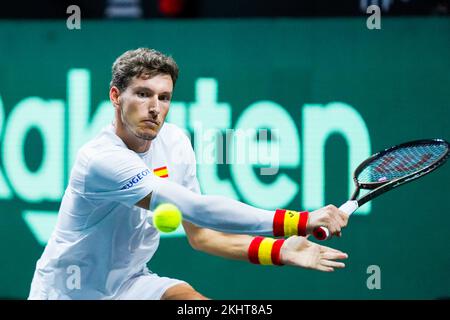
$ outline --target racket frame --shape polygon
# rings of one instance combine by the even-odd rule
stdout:
[[[433,171],[445,163],[450,154],[450,144],[446,141],[442,139],[422,139],[399,144],[376,153],[365,160],[356,168],[353,174],[353,178],[356,188],[350,200],[356,200],[359,207],[376,197],[405,183],[412,181]],[[431,144],[436,143],[443,144],[447,147],[447,151],[444,153],[430,165],[399,178],[382,182],[371,182],[361,183],[357,180],[357,176],[367,167],[367,164],[379,158],[392,151],[405,147],[416,146],[422,144]],[[360,198],[356,199],[361,189],[368,190],[372,190]]]
[[[376,153],[365,160],[356,168],[353,174],[353,178],[356,188],[349,201],[348,201],[339,208],[349,215],[349,216],[361,206],[376,197],[405,183],[412,181],[433,171],[445,163],[450,154],[450,144],[446,141],[442,139],[422,139],[399,144]],[[382,182],[361,183],[357,180],[357,176],[367,167],[367,164],[391,151],[405,147],[414,146],[424,144],[437,143],[446,145],[447,150],[441,156],[430,165],[399,178]],[[324,240],[328,239],[332,236],[326,227],[317,227],[312,234],[319,240]],[[360,198],[356,199],[359,194],[361,189],[367,190],[371,190]],[[356,201],[356,203],[351,203]]]

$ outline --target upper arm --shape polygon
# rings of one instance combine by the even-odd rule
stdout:
[[[157,186],[157,181],[150,170],[138,156],[124,150],[108,150],[107,152],[103,152],[91,159],[89,163],[85,181],[85,197],[95,200],[105,200],[118,202],[130,207],[143,200],[148,197],[148,202],[151,198],[150,196]]]

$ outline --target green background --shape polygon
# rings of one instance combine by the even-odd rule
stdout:
[[[101,101],[108,99],[111,63],[125,50],[142,46],[151,47],[173,55],[181,69],[174,100],[189,102],[195,101],[194,85],[197,78],[214,77],[219,83],[218,100],[232,104],[232,125],[246,107],[258,100],[274,101],[285,108],[300,128],[303,105],[309,103],[325,104],[336,101],[342,101],[354,107],[363,118],[369,131],[371,145],[374,152],[394,144],[414,139],[434,137],[450,139],[450,104],[449,99],[450,77],[450,19],[406,19],[382,18],[382,30],[368,30],[364,17],[350,19],[169,21],[129,22],[82,22],[82,30],[68,30],[64,21],[44,22],[0,22],[0,91],[6,118],[17,103],[27,97],[36,96],[46,99],[66,99],[67,72],[75,67],[91,71],[91,96],[92,112]],[[256,266],[245,262],[227,260],[194,251],[183,237],[162,239],[160,247],[149,267],[158,274],[185,280],[208,297],[219,299],[430,299],[450,297],[450,245],[448,231],[450,220],[449,187],[450,169],[449,165],[417,182],[402,187],[374,201],[370,215],[353,217],[342,238],[327,243],[348,253],[347,268],[328,274],[285,266],[280,268]],[[0,200],[0,296],[6,298],[26,298],[35,264],[43,250],[22,218],[23,210],[58,210],[59,202],[46,201],[33,203],[15,197]],[[348,173],[345,141],[337,134],[328,139],[326,150],[325,203],[340,204],[348,197],[346,179]],[[39,136],[30,131],[24,150],[30,170],[39,166],[42,148]],[[378,265],[381,270],[381,290],[369,290],[366,285],[369,265]],[[301,165],[288,172],[293,179],[301,180]],[[302,201],[300,192],[290,203],[291,208],[300,208]],[[222,177],[227,178],[228,167],[221,166]]]

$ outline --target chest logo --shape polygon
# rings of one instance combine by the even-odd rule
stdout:
[[[157,176],[161,178],[168,178],[168,171],[167,166],[162,166],[164,167],[158,167],[160,168],[153,169],[153,173]]]

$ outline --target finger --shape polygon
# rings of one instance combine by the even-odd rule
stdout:
[[[339,210],[338,211],[338,215],[343,222],[344,223],[343,226],[346,227],[348,223],[349,215],[343,211]]]
[[[322,249],[321,252],[322,255],[328,252],[329,253],[333,253],[344,256],[346,254],[342,252],[341,251],[325,247],[325,249]]]
[[[332,234],[335,236],[339,237],[339,236],[341,232],[341,228],[338,226],[337,228],[336,226],[336,231]]]
[[[336,249],[322,245],[319,245],[321,250],[321,253],[329,252],[333,252],[342,254],[346,254],[345,253],[337,249]]]
[[[333,231],[330,230],[331,234],[336,235],[337,235],[341,232],[341,228],[339,222],[335,219],[334,218],[332,222],[333,226],[333,228],[332,226]]]
[[[337,230],[337,227],[338,225],[336,221],[333,217],[330,217],[329,219],[328,228],[329,232],[333,235],[336,234]]]
[[[322,259],[320,263],[324,266],[326,267],[337,268],[345,268],[345,264],[341,262],[335,261],[330,260]]]
[[[341,231],[341,228],[344,223],[342,219],[337,213],[338,210],[336,208],[336,211],[331,214],[329,218],[330,224],[333,230],[333,233],[330,229],[330,231],[332,234],[336,234]]]
[[[323,266],[324,265],[319,265],[317,268],[317,270],[325,272],[332,272],[335,270],[331,267]]]
[[[338,224],[340,228],[346,227],[347,225],[348,219],[348,215],[344,212],[336,208],[333,209],[335,210],[331,209],[331,216]]]
[[[336,220],[341,228],[345,227],[346,226],[346,222],[344,218],[341,215],[337,214],[336,216]]]
[[[341,229],[342,228],[343,228],[345,224],[343,219],[338,215],[335,216],[335,221],[338,227],[340,233]]]
[[[325,248],[321,249],[321,257],[328,260],[343,260],[348,258],[348,254],[345,253],[338,250],[332,249],[333,248],[323,247]]]
[[[332,252],[328,251],[330,252],[326,252],[322,254],[323,259],[332,260],[338,260],[347,259],[348,257],[349,256],[345,253],[341,252]]]

